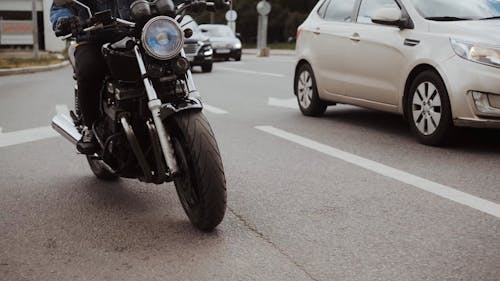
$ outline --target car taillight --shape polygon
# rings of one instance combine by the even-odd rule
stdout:
[[[296,37],[296,41],[298,41],[300,34],[302,30],[300,28],[298,29],[297,30]]]

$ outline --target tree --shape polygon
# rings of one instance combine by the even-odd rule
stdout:
[[[295,36],[297,28],[305,19],[319,0],[267,0],[272,6],[272,10],[269,16],[269,21],[268,40],[270,43],[281,42],[286,42],[290,36]],[[243,43],[256,43],[258,13],[257,15],[256,6],[259,0],[233,0],[233,7],[238,13],[237,30],[242,36]],[[215,17],[215,23],[223,24],[227,23],[224,17],[225,11],[218,11]],[[210,23],[210,16],[206,13],[195,17],[198,23]]]

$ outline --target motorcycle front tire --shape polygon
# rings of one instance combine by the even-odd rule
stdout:
[[[211,231],[220,224],[224,217],[226,210],[227,197],[226,190],[226,183],[222,161],[216,140],[214,134],[208,121],[201,111],[185,111],[171,117],[166,124],[169,129],[180,172],[178,176],[175,177],[174,182],[179,199],[186,214],[194,226],[200,230],[205,231]]]

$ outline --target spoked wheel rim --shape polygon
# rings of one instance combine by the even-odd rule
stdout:
[[[304,70],[300,75],[298,81],[297,89],[298,93],[298,99],[300,104],[303,108],[307,108],[311,105],[313,96],[313,80],[311,75],[308,71]]]
[[[196,210],[199,203],[199,197],[194,187],[195,182],[196,182],[192,174],[191,174],[188,161],[182,146],[178,140],[174,138],[173,142],[180,173],[175,179],[175,186],[181,203],[187,214],[191,217]]]
[[[413,122],[419,132],[424,135],[427,136],[434,134],[439,126],[442,118],[443,108],[440,94],[437,88],[433,83],[427,81],[420,84],[413,95],[412,108]]]

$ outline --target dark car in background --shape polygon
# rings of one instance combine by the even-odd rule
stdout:
[[[220,24],[203,24],[199,26],[202,32],[207,35],[210,39],[214,52],[214,58],[217,58],[227,60],[231,58],[235,59],[237,61],[241,61],[242,51],[242,45],[240,40],[235,34],[228,26]]]
[[[184,49],[186,56],[190,62],[191,66],[201,66],[203,72],[211,72],[213,65],[213,51],[212,47],[211,42],[208,36],[203,33],[198,25],[194,19],[187,14],[182,20],[181,25],[184,29],[189,28],[193,30],[193,34],[190,38],[186,38],[184,44]]]

